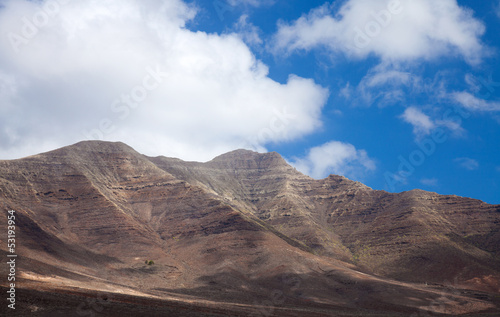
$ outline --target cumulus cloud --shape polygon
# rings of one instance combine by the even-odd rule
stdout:
[[[496,101],[490,101],[479,98],[468,92],[455,92],[450,95],[452,99],[460,104],[467,109],[473,111],[481,111],[485,112],[500,111],[500,102]]]
[[[456,158],[454,161],[456,164],[463,168],[471,171],[476,170],[479,168],[479,163],[475,160],[470,158],[464,157],[460,157],[462,158]]]
[[[37,1],[5,0],[0,11],[0,28],[6,36],[0,37],[0,94],[2,101],[0,108],[0,158],[13,158],[92,138],[124,141],[143,153],[151,155],[163,154],[193,160],[208,160],[221,153],[240,147],[264,150],[267,143],[289,141],[312,132],[321,126],[321,110],[328,97],[328,91],[311,80],[291,75],[286,83],[279,83],[269,78],[267,66],[257,59],[237,34],[221,35],[190,31],[184,27],[187,21],[195,18],[196,10],[179,0]]]
[[[357,150],[352,144],[344,143],[337,141],[332,141],[310,149],[305,157],[301,158],[294,158],[290,163],[303,173],[318,179],[326,177],[331,173],[345,176],[355,178],[361,177],[365,173],[376,169],[375,162],[369,158],[365,150]]]
[[[275,38],[275,50],[291,52],[298,50],[309,50],[321,47],[333,52],[342,52],[354,58],[365,58],[372,54],[384,60],[393,61],[411,61],[417,59],[431,60],[443,56],[456,55],[462,57],[471,63],[478,63],[485,49],[479,39],[485,31],[484,25],[473,17],[472,10],[459,6],[456,0],[443,0],[439,1],[429,0],[349,0],[337,12],[334,5],[324,5],[290,23],[281,22]]]

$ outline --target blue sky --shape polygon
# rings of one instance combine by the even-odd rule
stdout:
[[[316,178],[326,177],[330,173],[341,174],[374,188],[397,192],[418,188],[440,193],[472,197],[491,203],[500,203],[500,1],[364,0],[322,1],[241,0],[191,1],[172,0],[71,2],[59,0],[51,2],[1,0],[0,19],[0,96],[4,101],[0,109],[0,158],[9,159],[21,157],[88,139],[123,141],[144,154],[175,156],[183,159],[205,161],[230,150],[243,147],[260,151],[277,151],[298,169]]]

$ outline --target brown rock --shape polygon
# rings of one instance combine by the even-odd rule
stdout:
[[[143,302],[173,309],[171,300],[188,305],[202,317],[208,307],[216,307],[229,315],[244,314],[287,316],[315,316],[384,313],[407,315],[421,311],[456,314],[498,311],[500,268],[500,207],[467,198],[440,195],[418,190],[396,194],[373,190],[359,183],[334,175],[322,180],[314,180],[298,172],[276,153],[261,154],[245,150],[238,150],[220,156],[207,163],[186,162],[172,158],[143,156],[123,143],[82,142],[75,145],[18,160],[0,161],[0,205],[4,211],[16,210],[18,275],[26,292],[35,288],[46,292],[47,299],[55,292],[69,294],[78,290],[76,297],[60,295],[70,302],[82,295],[98,291],[115,295],[114,307],[119,310],[124,301],[131,302],[139,312]],[[39,311],[52,312],[55,306],[39,304]],[[0,223],[1,232],[7,232],[5,211]],[[7,252],[6,245],[2,244],[3,253]]]

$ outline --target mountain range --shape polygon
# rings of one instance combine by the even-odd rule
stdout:
[[[4,302],[0,310],[16,316],[391,316],[499,316],[500,309],[500,205],[491,205],[478,200],[417,190],[399,193],[376,190],[336,174],[316,181],[291,167],[278,153],[261,153],[245,150],[231,151],[205,163],[183,161],[175,158],[144,156],[122,142],[85,141],[49,152],[15,160],[0,161],[1,257],[7,259],[8,210],[16,211],[16,310],[9,309]],[[11,287],[5,278],[0,278],[3,295]],[[0,276],[7,277],[10,268],[5,264],[0,267]]]

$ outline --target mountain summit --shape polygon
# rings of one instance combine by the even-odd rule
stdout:
[[[265,316],[404,316],[433,313],[447,315],[493,315],[500,312],[500,207],[472,199],[438,194],[417,190],[395,194],[375,190],[341,176],[333,175],[321,180],[315,180],[296,171],[278,153],[258,153],[246,150],[237,150],[221,155],[206,163],[188,162],[173,158],[144,156],[123,143],[88,141],[23,159],[0,162],[0,205],[4,212],[0,228],[7,233],[6,211],[15,209],[16,215],[19,290],[32,304],[22,306],[18,312],[44,316],[73,315],[85,297],[105,295],[108,301],[100,306],[108,316],[170,314],[178,316],[228,316],[242,315]],[[6,244],[1,244],[3,256],[8,252]]]

